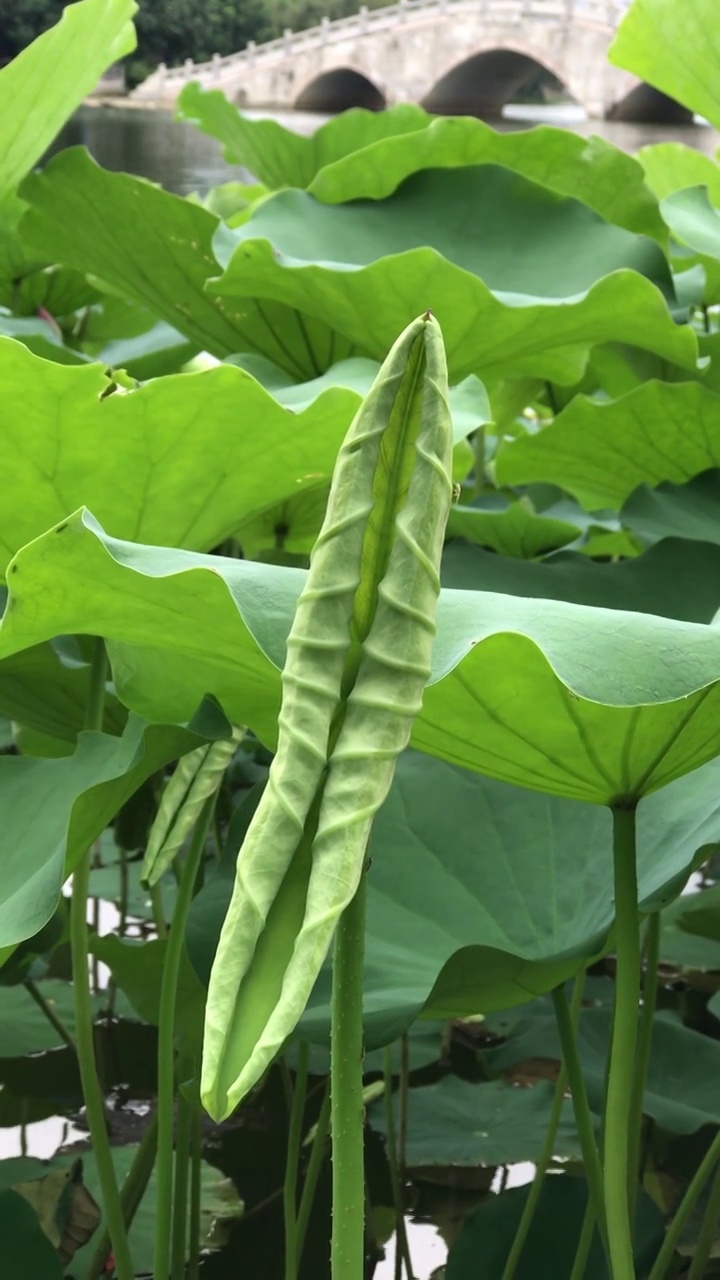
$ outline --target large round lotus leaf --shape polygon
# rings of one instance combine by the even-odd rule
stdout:
[[[471,591],[443,591],[440,599],[431,678],[411,741],[422,750],[506,781],[601,804],[653,791],[711,759],[720,749],[720,630],[716,628],[649,615]],[[186,722],[206,692],[215,695],[231,722],[247,725],[271,746],[274,742],[285,642],[304,575],[300,570],[129,544],[107,537],[88,514],[81,512],[18,552],[9,569],[10,596],[0,633],[0,658],[62,634],[99,634],[107,638],[119,698],[150,720]]]
[[[390,794],[376,817],[370,842],[364,1008],[367,1047],[391,1042],[419,1015],[447,1018],[500,1009],[523,1002],[555,986],[604,948],[614,919],[610,813],[602,808],[524,791],[412,752],[400,758]],[[641,802],[638,811],[639,894],[642,905],[654,907],[681,890],[698,850],[720,838],[720,762],[714,762]],[[234,870],[231,857],[193,902],[187,936],[190,959],[206,983],[222,923],[230,899]],[[304,1038],[325,1041],[330,1027],[330,976],[328,968],[321,974],[297,1033]]]
[[[531,374],[573,384],[581,375],[590,344],[619,340],[653,351],[684,367],[694,367],[697,341],[687,326],[674,326],[659,289],[672,296],[667,264],[657,244],[607,222],[585,206],[496,165],[471,168],[414,174],[387,201],[357,201],[345,206],[325,206],[303,191],[284,191],[262,203],[242,228],[220,228],[212,246],[226,273],[209,287],[230,306],[242,307],[245,297],[263,296],[323,319],[378,359],[421,304],[432,309],[443,328],[452,380],[471,372]],[[480,223],[485,231],[479,238],[473,229]]]
[[[690,541],[687,537],[665,538],[638,557],[618,562],[598,563],[579,553],[566,551],[539,561],[512,560],[462,542],[454,542],[446,546],[442,564],[442,582],[447,588],[495,592],[533,598],[562,600],[608,609],[629,610],[699,623],[710,623],[720,607],[720,547],[711,543]]]
[[[449,170],[429,170],[409,176],[391,197],[382,201],[356,200],[343,207],[326,207],[304,192],[286,191],[263,203],[236,235],[219,238],[218,245],[237,243],[238,247],[266,235],[289,265],[299,266],[311,262],[357,269],[387,256],[429,246],[458,267],[481,278],[493,292],[529,299],[572,299],[612,271],[631,267],[671,294],[672,288],[667,261],[656,243],[607,222],[577,200],[556,193],[495,163]],[[473,232],[476,226],[483,225],[482,237]]]
[[[694,1133],[703,1125],[720,1125],[720,1102],[716,1085],[720,1064],[720,1042],[686,1027],[672,1015],[660,1014],[654,1019],[651,1052],[642,1111],[669,1133],[685,1134]],[[528,1010],[527,1017],[517,1022],[510,1032],[506,1044],[486,1055],[488,1066],[498,1073],[530,1058],[561,1058],[561,1052],[554,1016]],[[583,1010],[578,1024],[577,1041],[591,1108],[598,1116],[602,1113],[607,1057],[613,1016],[611,1008]]]
[[[552,1176],[544,1180],[540,1200],[532,1219],[525,1248],[515,1274],[518,1280],[558,1280],[571,1274],[587,1206],[587,1185],[584,1180],[570,1176]],[[489,1195],[466,1223],[451,1249],[444,1280],[502,1280],[505,1266],[529,1192],[529,1187],[520,1187],[499,1195]],[[646,1275],[662,1242],[665,1226],[662,1211],[641,1187],[638,1191],[635,1224],[635,1256],[639,1275]],[[601,1241],[596,1231],[590,1254],[583,1272],[583,1280],[609,1280]]]
[[[504,1079],[470,1083],[449,1075],[433,1085],[409,1090],[405,1160],[408,1167],[471,1167],[509,1164],[538,1159],[546,1139],[555,1086],[544,1080],[531,1087],[520,1088]],[[553,1155],[580,1160],[581,1154],[571,1101],[568,1097],[564,1102]],[[372,1127],[386,1134],[385,1102],[382,1098],[368,1109],[368,1118]],[[399,1100],[397,1092],[393,1099],[396,1128],[398,1123]]]
[[[645,485],[639,486],[625,502],[621,514],[623,523],[633,530],[646,545],[668,537],[693,540],[720,545],[720,470],[714,468],[695,477],[684,485],[663,484],[653,489]]]
[[[0,377],[6,392],[0,435],[6,485],[0,520],[0,573],[16,550],[86,502],[114,534],[150,543],[210,550],[254,513],[330,476],[340,444],[360,402],[362,393],[328,381],[297,413],[281,405],[252,376],[234,367],[220,367],[199,373],[163,377],[131,391],[112,395],[113,380],[98,363],[80,368],[63,367],[35,356],[19,343],[0,338]]]
[[[599,213],[605,219],[632,231],[649,234],[663,242],[668,238],[655,199],[643,180],[643,173],[637,161],[599,137],[587,139],[570,131],[549,126],[503,133],[475,118],[432,118],[427,127],[408,136],[386,136],[325,165],[309,185],[310,193],[325,203],[338,203],[363,198],[379,200],[391,195],[408,176],[423,169],[446,169],[493,163],[514,171],[562,195],[574,197]]]
[[[650,380],[615,401],[592,400],[577,395],[549,426],[534,435],[521,436],[500,446],[494,463],[498,484],[511,486],[536,482],[557,484],[572,494],[589,510],[620,506],[639,484],[654,486],[666,480],[679,485],[706,469],[720,465],[720,397],[699,382],[671,383]]]
[[[481,506],[451,508],[447,529],[448,538],[461,538],[484,548],[489,548],[502,557],[529,559],[575,541],[580,535],[580,529],[566,521],[532,513],[522,502],[508,502],[498,494],[498,500],[487,501]]]
[[[239,351],[258,352],[279,364],[299,380],[311,377],[351,353],[352,343],[331,328],[326,320],[263,298],[246,298],[236,306],[210,296],[205,290],[206,281],[219,270],[212,248],[212,237],[220,221],[201,205],[172,194],[139,178],[100,169],[83,148],[68,148],[52,158],[42,171],[25,179],[22,194],[31,207],[23,219],[23,243],[40,258],[65,264],[92,274],[159,317],[202,348],[221,358]],[[368,349],[362,342],[356,349],[360,354]]]

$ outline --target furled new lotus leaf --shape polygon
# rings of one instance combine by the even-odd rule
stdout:
[[[211,974],[206,1015],[201,1091],[204,1104],[217,1121],[227,1117],[256,1082],[296,1025],[326,955],[337,921],[359,886],[373,816],[387,795],[398,754],[406,747],[430,671],[442,541],[451,499],[452,436],[444,348],[438,323],[428,314],[412,323],[396,342],[351,426],[337,459],[326,514],[288,640],[277,751],[266,788],[239,854],[234,889]]]

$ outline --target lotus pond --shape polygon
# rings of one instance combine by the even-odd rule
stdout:
[[[0,1143],[0,1275],[8,1280],[187,1280],[262,1275],[277,1280],[429,1280],[406,1218],[439,1224],[447,1247],[442,1280],[696,1280],[720,1272],[720,168],[711,152],[663,141],[628,155],[608,141],[546,126],[507,134],[471,118],[433,118],[414,106],[339,115],[308,136],[239,113],[220,94],[186,86],[177,116],[221,144],[227,160],[253,175],[189,197],[97,164],[81,145],[40,160],[107,65],[132,49],[134,0],[82,0],[0,74],[0,551],[4,584],[0,647]],[[609,57],[720,128],[720,20],[714,0],[634,0]],[[39,1150],[37,1136],[52,1120],[58,1150]]]

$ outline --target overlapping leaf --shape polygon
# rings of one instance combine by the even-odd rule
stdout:
[[[439,170],[472,165],[497,164],[516,172],[560,194],[580,200],[607,220],[634,232],[650,234],[663,243],[668,238],[655,200],[645,184],[638,162],[598,136],[588,140],[568,130],[545,126],[505,134],[474,118],[432,118],[427,126],[404,136],[387,136],[326,164],[309,183],[310,193],[325,203],[338,203],[361,198],[382,199],[393,193],[408,176],[423,169]],[[438,172],[435,180],[441,184],[445,177]]]
[[[87,732],[81,735],[73,755],[45,760],[3,755],[0,759],[0,794],[2,798],[3,823],[0,832],[0,860],[3,870],[0,894],[0,948],[9,947],[35,934],[53,915],[63,881],[77,861],[142,782],[173,759],[208,740],[202,730],[161,724],[149,725],[131,716],[121,738]]]
[[[325,206],[302,191],[282,192],[263,203],[241,229],[218,231],[213,245],[226,273],[208,287],[238,308],[246,297],[267,297],[325,319],[345,336],[379,359],[422,302],[436,313],[443,329],[452,381],[474,372],[533,374],[560,382],[578,381],[590,344],[614,339],[643,347],[686,367],[694,367],[697,340],[687,327],[673,324],[660,288],[671,298],[667,267],[658,245],[601,220],[592,210],[496,165],[446,171],[440,185],[433,170],[411,176],[387,201],[357,201],[347,206]],[[486,232],[477,238],[473,228],[481,222]]]
[[[274,189],[286,186],[306,188],[324,167],[385,137],[402,136],[427,128],[433,118],[415,104],[397,104],[380,113],[358,108],[343,112],[328,121],[309,136],[284,127],[273,119],[252,119],[242,114],[218,91],[206,91],[196,82],[184,87],[178,98],[176,112],[177,118],[196,125],[223,145],[225,158],[229,163],[243,165],[268,187]]]
[[[391,1042],[418,1016],[449,1018],[507,1008],[551,989],[605,947],[613,920],[611,818],[604,808],[539,795],[473,774],[413,752],[401,758],[391,792],[376,820],[371,840],[364,990],[365,1036],[369,1048]],[[642,902],[654,905],[680,891],[697,852],[720,836],[719,765],[716,761],[639,804],[639,892]],[[191,960],[206,983],[231,891],[233,868],[231,863],[210,880],[192,906],[187,943]],[[326,1042],[330,1024],[330,982],[327,970],[320,977],[298,1031],[303,1038]]]
[[[450,761],[521,785],[604,804],[621,796],[646,794],[710,759],[720,750],[720,629],[648,615],[471,591],[444,591],[441,598],[431,680],[413,734],[414,745]],[[107,637],[119,698],[150,720],[187,721],[205,693],[214,693],[232,722],[246,724],[269,744],[274,743],[284,645],[304,574],[298,570],[124,543],[104,535],[92,518],[81,512],[18,552],[9,569],[10,597],[0,635],[0,656],[10,655],[57,634],[90,633]]]
[[[461,543],[446,546],[442,570],[443,585],[454,589],[496,592],[540,599],[563,600],[606,609],[631,610],[691,622],[710,623],[720,608],[720,548],[708,542],[688,541],[688,531],[684,528],[681,536],[673,538],[662,535],[663,540],[638,557],[614,562],[595,562],[578,552],[560,552],[540,562],[513,560]]]
[[[100,170],[83,148],[71,148],[54,157],[41,174],[32,175],[23,185],[23,197],[32,207],[22,220],[23,242],[43,257],[95,275],[165,321],[202,347],[221,358],[238,351],[256,351],[275,361],[297,378],[314,377],[334,362],[351,354],[351,344],[337,335],[321,317],[313,319],[302,305],[297,309],[275,304],[262,294],[233,305],[204,292],[205,281],[219,271],[212,249],[212,237],[220,221],[201,205],[175,196],[141,179]]]
[[[616,401],[605,401],[576,396],[551,425],[533,435],[521,436],[499,448],[495,464],[498,482],[504,486],[537,482],[558,484],[574,495],[588,510],[620,506],[633,490],[643,482],[652,486],[666,480],[679,484],[720,463],[720,397],[699,382],[669,383],[649,380]]]
[[[0,376],[6,395],[0,428],[0,450],[4,459],[5,493],[0,522],[0,573],[16,550],[85,503],[113,534],[147,543],[206,550],[214,547],[251,517],[329,478],[341,441],[378,366],[369,361],[343,362],[338,375],[285,391],[286,408],[245,371],[228,365],[192,375],[168,376],[127,393],[111,394],[114,383],[99,364],[71,370],[34,357],[19,343],[0,339]],[[487,418],[487,400],[476,380],[454,392],[458,441]]]

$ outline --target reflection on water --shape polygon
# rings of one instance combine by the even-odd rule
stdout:
[[[74,145],[85,145],[103,167],[134,173],[158,182],[168,189],[183,194],[195,191],[203,194],[211,187],[232,178],[246,180],[248,175],[237,166],[230,166],[224,161],[220,145],[188,124],[176,121],[166,112],[125,108],[85,107],[78,112],[63,130],[53,149]],[[569,128],[584,135],[597,134],[627,151],[662,141],[677,141],[712,154],[717,146],[717,134],[706,126],[653,125],[586,119],[582,109],[573,104],[507,107],[499,128],[516,129],[539,123],[548,123]],[[298,132],[311,133],[323,122],[324,116],[286,111],[273,117]],[[247,112],[257,118],[270,113]]]

